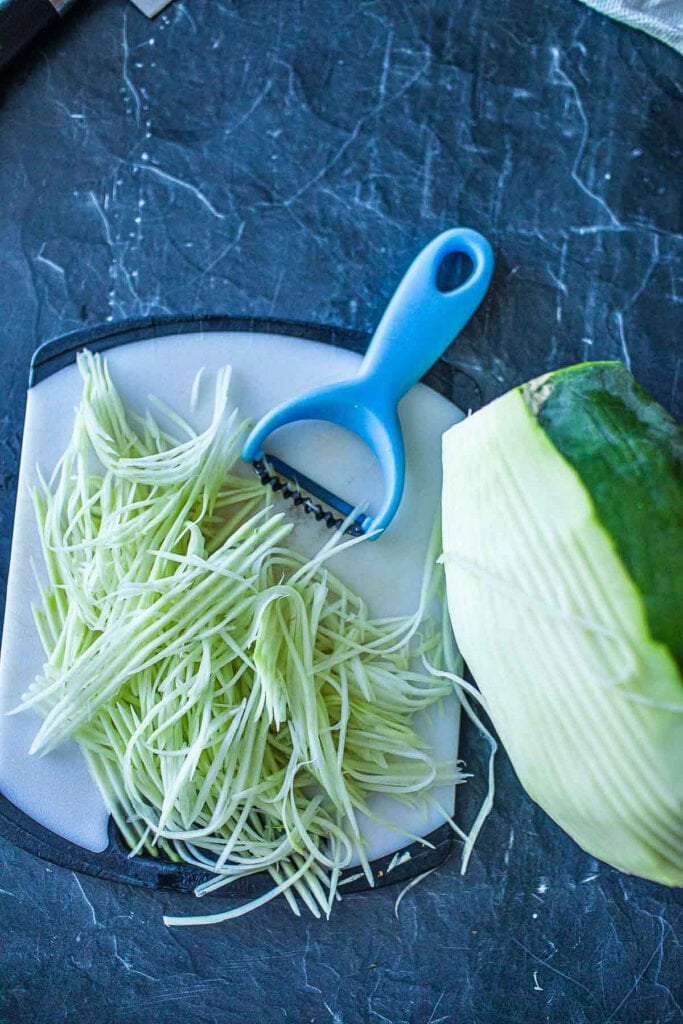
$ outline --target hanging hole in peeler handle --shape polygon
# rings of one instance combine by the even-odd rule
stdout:
[[[471,277],[474,272],[474,263],[469,254],[459,251],[454,251],[446,255],[441,262],[438,269],[436,279],[436,288],[443,293],[448,293],[456,290],[463,286]]]

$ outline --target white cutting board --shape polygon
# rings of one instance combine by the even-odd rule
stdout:
[[[42,651],[33,623],[31,607],[39,598],[30,563],[42,561],[29,490],[36,480],[36,465],[49,474],[69,441],[73,411],[80,398],[81,378],[74,364],[35,384],[28,393],[0,665],[0,791],[22,811],[53,832],[89,850],[100,853],[107,847],[107,811],[75,743],[68,743],[40,760],[27,754],[40,721],[32,710],[7,718],[42,665]],[[312,386],[337,381],[357,372],[360,356],[326,344],[273,334],[213,331],[206,333],[171,335],[122,345],[105,351],[114,380],[126,403],[142,412],[149,394],[157,395],[200,429],[209,422],[216,371],[225,364],[232,365],[231,404],[254,421],[276,404]],[[416,608],[429,536],[439,509],[441,485],[441,434],[463,415],[453,404],[421,384],[404,398],[400,410],[406,446],[407,469],[405,493],[399,512],[384,537],[337,556],[329,566],[350,586],[363,595],[376,615],[407,614]],[[379,468],[369,450],[352,434],[317,422],[284,428],[268,448],[351,503],[367,499],[375,510],[382,486]],[[437,755],[452,761],[457,753],[459,714],[454,696],[422,714],[420,726]],[[437,811],[407,809],[388,799],[378,802],[379,813],[414,833],[425,835],[443,823]],[[329,536],[329,531],[278,497],[277,501],[297,522],[290,544],[306,554],[313,554]],[[388,854],[406,845],[397,833],[366,823],[364,829],[371,859]],[[196,374],[204,366],[196,412],[190,411],[190,390]],[[443,806],[453,809],[454,789],[435,787],[433,793]]]

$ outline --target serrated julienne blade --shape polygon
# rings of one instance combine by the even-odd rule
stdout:
[[[360,536],[371,530],[372,518],[361,513],[353,506],[274,455],[264,455],[252,463],[254,469],[262,484],[271,487],[274,492],[279,492],[283,498],[292,500],[294,505],[313,517],[317,522],[324,522],[329,529],[341,528],[346,521],[344,532],[352,536]],[[334,510],[340,515],[336,516],[330,509]]]
[[[132,1],[138,9],[148,17],[151,18],[158,14],[174,0],[132,0]]]

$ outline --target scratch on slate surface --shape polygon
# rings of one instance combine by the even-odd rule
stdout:
[[[75,872],[71,872],[73,878],[81,894],[83,900],[89,909],[92,917],[92,922],[95,927],[98,923],[94,907],[84,890],[82,885],[78,877]]]
[[[549,959],[545,959],[535,954],[526,946],[513,936],[512,941],[536,961],[549,970],[562,977],[583,990],[593,998],[595,998],[593,994],[589,988],[581,982],[559,969],[550,964]]]

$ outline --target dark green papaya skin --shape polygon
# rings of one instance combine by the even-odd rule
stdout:
[[[673,418],[637,382],[624,364],[606,361],[580,364],[541,377],[521,387],[524,401],[556,448],[580,477],[591,498],[598,517],[611,538],[622,561],[641,594],[652,638],[668,648],[683,671],[683,431]]]

